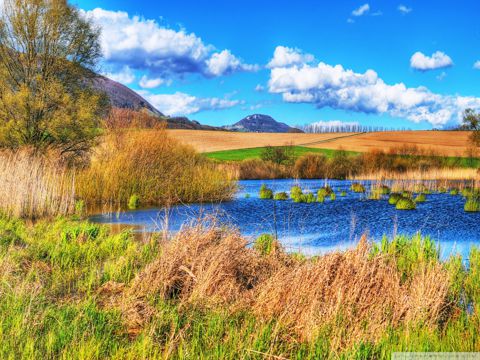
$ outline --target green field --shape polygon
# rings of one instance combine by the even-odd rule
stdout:
[[[252,159],[260,159],[262,153],[267,147],[257,147],[255,148],[248,148],[228,150],[204,153],[207,158],[221,162],[236,161],[240,161]],[[480,158],[449,157],[445,157],[445,163],[447,166],[467,168],[480,168]],[[293,149],[295,158],[297,158],[308,153],[324,154],[327,158],[331,158],[340,150],[326,149],[312,148],[300,146],[294,146]],[[352,151],[344,151],[349,155],[358,155],[361,153]]]
[[[219,151],[214,152],[204,153],[204,155],[211,159],[221,161],[240,161],[250,159],[257,159],[261,158],[261,154],[265,149],[265,147],[259,147],[255,148],[249,148],[229,150]],[[324,154],[327,158],[331,158],[338,150],[325,149],[311,148],[299,146],[294,146],[293,149],[296,158],[308,153]],[[347,151],[346,153],[351,155],[355,155],[360,154],[357,152]]]

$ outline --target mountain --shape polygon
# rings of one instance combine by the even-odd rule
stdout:
[[[94,87],[99,90],[105,92],[110,100],[112,107],[127,109],[138,111],[146,109],[150,114],[155,115],[160,117],[164,117],[164,115],[141,96],[132,90],[125,86],[104,76],[97,76],[94,80]]]
[[[99,90],[106,93],[113,108],[126,109],[131,110],[134,112],[142,112],[146,111],[148,115],[158,118],[159,121],[167,121],[167,128],[174,129],[207,130],[222,130],[224,129],[200,124],[198,121],[192,120],[185,117],[168,117],[162,113],[136,92],[121,84],[106,77],[98,75],[94,79],[94,87]]]
[[[225,129],[234,131],[247,132],[254,132],[277,133],[294,133],[303,132],[300,130],[289,126],[289,125],[277,121],[270,116],[261,114],[255,114],[246,117],[233,125],[224,127]]]

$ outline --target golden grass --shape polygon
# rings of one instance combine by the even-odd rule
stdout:
[[[193,146],[198,152],[209,152],[225,150],[271,146],[283,146],[287,144],[292,145],[302,145],[331,139],[350,134],[312,134],[290,133],[246,133],[218,131],[184,130],[168,130],[169,135],[178,140],[186,144]]]
[[[230,199],[235,189],[232,174],[225,170],[220,170],[217,165],[200,156],[194,149],[189,146],[181,144],[167,135],[166,131],[162,128],[154,130],[122,130],[110,133],[104,137],[102,144],[96,151],[89,167],[79,173],[77,183],[77,191],[80,198],[84,199],[89,203],[115,203],[126,204],[132,195],[137,195],[142,205],[155,204],[172,204],[180,202],[206,202]]]
[[[31,151],[26,149],[18,151],[0,151],[0,208],[2,212],[10,216],[26,218],[37,218],[46,216],[65,215],[73,212],[75,203],[75,181],[73,173],[49,156],[43,155],[36,155]]]
[[[332,351],[343,349],[361,341],[377,341],[390,328],[418,322],[429,325],[433,330],[452,314],[452,307],[448,298],[451,279],[445,267],[437,262],[418,261],[413,275],[405,280],[394,259],[386,254],[373,254],[371,245],[363,238],[355,249],[307,259],[286,255],[281,247],[275,245],[275,252],[265,256],[253,248],[247,247],[247,242],[236,231],[211,227],[197,226],[182,230],[171,242],[164,242],[156,259],[142,271],[128,287],[117,284],[110,284],[102,291],[105,303],[121,309],[131,334],[138,334],[142,328],[155,314],[155,310],[148,304],[149,299],[157,298],[163,300],[179,302],[180,307],[189,306],[204,308],[227,308],[234,312],[240,310],[252,311],[260,319],[266,322],[275,321],[289,337],[289,341],[315,340],[322,329],[329,328]],[[107,297],[114,297],[116,301],[109,301]]]
[[[389,151],[401,145],[407,145],[416,146],[425,151],[433,150],[437,153],[444,156],[455,156],[464,157],[468,156],[470,132],[462,131],[409,131],[379,132],[360,134],[343,133],[323,134],[271,134],[245,133],[187,130],[167,130],[172,137],[192,146],[199,152],[208,152],[268,146],[282,146],[288,143],[310,147],[339,150],[365,152],[375,149]]]
[[[480,172],[478,169],[468,168],[434,168],[425,171],[419,170],[408,170],[404,172],[397,172],[380,170],[372,173],[362,174],[351,177],[355,180],[381,180],[385,179],[408,180],[473,180],[480,181]]]

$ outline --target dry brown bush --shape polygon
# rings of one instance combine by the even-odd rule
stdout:
[[[181,231],[172,241],[163,243],[158,258],[143,270],[125,290],[119,303],[131,334],[137,334],[156,312],[148,303],[152,299],[175,301],[182,306],[218,307],[235,311],[240,309],[250,311],[265,322],[275,321],[283,329],[281,333],[299,341],[313,340],[327,329],[333,351],[346,348],[361,340],[375,342],[390,328],[421,323],[434,328],[439,326],[453,314],[453,307],[449,300],[450,277],[443,264],[430,262],[420,263],[415,273],[407,279],[403,278],[391,256],[383,254],[372,255],[370,243],[364,237],[355,249],[303,260],[287,255],[279,248],[272,254],[265,256],[247,246],[247,242],[234,231],[212,227],[197,226]],[[115,293],[121,286],[115,285],[106,290]]]

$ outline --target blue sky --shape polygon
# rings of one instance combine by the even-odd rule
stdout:
[[[76,4],[94,21],[103,27],[103,43],[105,58],[100,70],[142,94],[163,112],[173,115],[184,115],[210,125],[231,124],[252,113],[264,113],[291,125],[334,120],[398,128],[427,129],[457,124],[465,107],[480,109],[480,71],[473,66],[480,58],[480,1],[470,1],[294,1],[169,1],[77,0]]]

